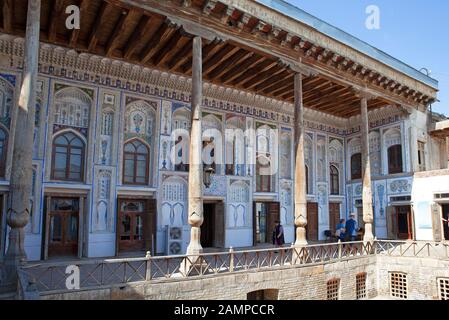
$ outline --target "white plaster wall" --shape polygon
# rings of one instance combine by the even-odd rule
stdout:
[[[442,175],[444,176],[439,176],[420,178],[415,178],[413,182],[412,193],[412,201],[414,210],[414,214],[416,233],[416,240],[434,240],[432,226],[432,217],[431,206],[434,202],[434,193],[449,192],[449,175]]]
[[[42,236],[39,232],[39,234],[32,234],[28,233],[25,237],[24,246],[28,261],[35,261],[40,260],[41,256],[41,244]]]
[[[253,245],[253,232],[252,228],[242,228],[238,229],[226,229],[225,232],[226,232],[225,237],[225,247],[227,248],[231,247],[235,248],[240,247],[248,247]]]
[[[89,257],[106,257],[115,256],[116,237],[115,233],[91,233],[89,237],[89,241],[88,246]]]

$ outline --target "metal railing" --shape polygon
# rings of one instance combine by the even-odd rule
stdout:
[[[40,292],[47,292],[89,289],[106,287],[142,281],[161,281],[210,276],[234,272],[257,271],[266,269],[287,268],[353,259],[374,254],[374,243],[352,242],[336,243],[309,245],[301,247],[288,247],[235,251],[232,248],[227,252],[204,253],[197,255],[157,256],[150,256],[134,258],[66,261],[57,262],[52,261],[33,263],[23,266],[21,270],[35,285]]]

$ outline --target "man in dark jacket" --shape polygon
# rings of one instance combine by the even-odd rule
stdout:
[[[350,214],[350,219],[347,220],[345,227],[346,231],[346,235],[349,241],[355,241],[357,237],[358,225],[356,220],[355,219],[355,214],[351,213],[353,214]]]
[[[281,225],[279,220],[275,221],[276,224],[274,229],[273,232],[273,244],[277,246],[281,246],[285,243],[284,236],[284,231],[282,225]]]

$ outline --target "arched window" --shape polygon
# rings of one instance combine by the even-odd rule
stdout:
[[[4,130],[0,129],[0,177],[3,177],[4,179],[5,173],[6,165],[7,141],[7,134]]]
[[[339,172],[337,168],[333,165],[331,165],[330,168],[330,189],[331,195],[339,195],[340,191],[339,190]]]
[[[399,144],[392,146],[388,148],[388,166],[389,174],[401,173],[403,172],[402,155],[402,146]]]
[[[57,136],[54,140],[53,144],[52,179],[72,181],[82,181],[84,173],[84,161],[85,147],[82,140],[72,132],[67,132]]]
[[[146,145],[138,140],[133,140],[126,143],[124,147],[124,159],[123,178],[123,182],[127,184],[148,184],[149,155],[149,151]]]
[[[362,160],[361,153],[356,153],[351,156],[351,179],[361,179],[362,175]]]

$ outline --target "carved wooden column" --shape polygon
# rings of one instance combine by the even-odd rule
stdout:
[[[7,283],[16,283],[17,279],[17,267],[26,261],[26,255],[24,249],[24,228],[29,221],[30,211],[30,199],[32,184],[32,159],[34,124],[35,116],[36,92],[36,84],[38,69],[40,18],[40,14],[41,0],[28,0],[27,22],[25,40],[25,50],[23,76],[17,110],[16,117],[14,135],[13,157],[10,181],[10,202],[7,213],[7,222],[10,227],[8,250],[5,259]]]
[[[191,113],[192,117],[191,122],[190,145],[189,150],[189,168],[188,191],[188,221],[191,226],[191,237],[189,245],[187,249],[187,254],[197,254],[202,252],[202,247],[200,241],[201,226],[203,222],[203,203],[202,198],[203,172],[201,154],[202,145],[201,128],[201,114],[202,92],[202,38],[196,35],[193,39],[192,74],[192,86]]]
[[[306,235],[306,231],[305,227],[307,223],[307,201],[306,178],[304,147],[304,124],[303,117],[304,111],[302,97],[302,73],[297,72],[294,77],[294,94],[295,116],[295,146],[296,150],[295,165],[295,174],[294,178],[295,188],[294,200],[295,204],[295,215],[296,237],[295,245],[299,246],[303,245],[307,245]]]
[[[371,174],[370,159],[369,152],[370,154],[369,137],[369,124],[368,115],[367,102],[370,97],[366,95],[361,95],[361,129],[362,137],[361,135],[362,145],[362,169],[363,189],[362,193],[363,211],[363,219],[365,226],[364,241],[373,241],[374,237],[372,232],[373,216],[372,196],[371,183]]]

